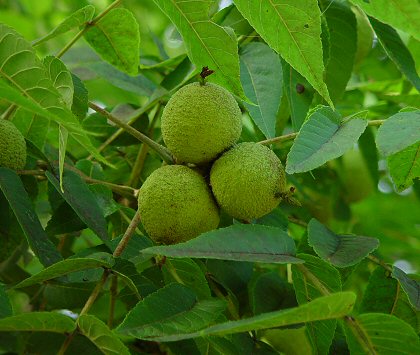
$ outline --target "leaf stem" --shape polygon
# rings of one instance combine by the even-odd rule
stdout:
[[[14,113],[18,107],[14,104],[13,104],[9,106],[6,111],[2,114],[1,119],[3,119],[8,120]]]
[[[265,140],[258,142],[259,143],[263,145],[267,145],[275,143],[278,143],[286,141],[295,139],[298,133],[294,132],[295,133],[291,133],[284,135],[280,136]]]
[[[367,256],[368,259],[373,262],[377,264],[382,267],[388,271],[392,273],[393,271],[392,267],[388,265],[384,262],[378,258],[371,254]]]
[[[370,120],[369,122],[368,120],[368,125],[371,126],[379,126],[383,124],[386,120]]]
[[[135,231],[137,227],[140,222],[140,215],[139,210],[137,210],[126,231],[124,235],[115,250],[114,249],[113,257],[116,258],[120,256],[128,244]]]
[[[98,106],[92,102],[89,102],[89,107],[101,114],[114,123],[136,138],[140,141],[147,145],[154,150],[160,155],[163,160],[169,164],[173,164],[174,160],[169,150],[165,147],[159,144],[151,139],[146,135],[138,131],[124,122],[123,122],[104,109]]]
[[[149,146],[146,144],[142,144],[140,148],[130,175],[128,185],[133,187],[137,186],[142,171],[144,166],[145,160],[147,156]],[[156,111],[150,124],[147,136],[151,138],[153,137],[154,126],[155,126],[157,120],[160,116],[162,111],[160,103],[159,105],[158,103]]]
[[[82,36],[92,27],[114,8],[120,4],[122,0],[116,0],[112,3],[99,14],[91,21],[87,22],[83,28],[71,39],[69,43],[67,43],[65,47],[64,46],[56,56],[58,58],[62,57],[80,38]],[[37,42],[34,42],[33,46],[37,46]]]

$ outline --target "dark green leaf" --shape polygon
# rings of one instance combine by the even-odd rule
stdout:
[[[286,62],[282,60],[283,71],[284,89],[287,97],[290,109],[290,113],[293,129],[295,132],[299,131],[303,123],[311,105],[315,91],[308,81],[295,70]]]
[[[162,266],[162,270],[165,282],[167,284],[174,282],[178,282],[182,281],[183,284],[193,290],[199,300],[203,299],[207,299],[211,297],[210,289],[204,274],[200,267],[194,260],[186,258],[178,259],[166,258],[164,265]]]
[[[75,116],[79,118],[80,120],[84,119],[88,110],[88,92],[82,81],[81,81],[79,77],[72,73],[71,72],[73,85],[74,89],[73,100],[71,107],[71,110]]]
[[[351,235],[337,235],[314,218],[308,223],[308,242],[309,244],[321,258],[330,262],[335,266],[340,267],[346,267],[354,265],[358,263],[379,246],[379,240],[375,238]]]
[[[130,311],[122,323],[117,330],[120,333],[144,339],[177,340],[180,335],[194,332],[207,326],[216,320],[224,310],[226,305],[223,301],[216,299],[203,300],[198,302],[194,293],[186,287],[179,284],[169,284],[169,285],[148,296],[144,300],[139,302],[134,309]]]
[[[309,302],[331,292],[337,292],[341,291],[341,286],[340,275],[336,269],[324,261],[316,257],[305,254],[298,254],[306,263],[292,268],[293,276],[293,285],[296,293],[296,297],[299,305],[307,304]],[[313,344],[314,349],[320,354],[327,354],[333,339],[336,328],[336,319],[308,323],[306,329],[309,338]]]
[[[331,100],[335,103],[341,99],[351,75],[356,51],[357,33],[357,25],[355,16],[351,9],[346,5],[337,2],[325,1],[326,4],[325,17],[329,31],[329,51],[328,62],[326,65],[326,77],[325,81],[327,85]]]
[[[343,120],[339,114],[328,107],[322,106],[312,111],[306,121],[301,128],[288,155],[286,165],[286,172],[289,174],[299,173],[312,170],[322,165],[326,162],[342,155],[354,145],[367,126],[367,121],[357,117],[358,113],[347,120]]]
[[[14,313],[13,312],[8,295],[7,296],[5,285],[4,285],[0,283],[0,319],[5,318],[10,316]]]
[[[72,332],[76,326],[73,320],[69,317],[62,314],[49,312],[31,312],[0,319],[0,331],[6,331],[10,332],[19,331],[33,331],[52,332],[61,333]]]
[[[46,306],[48,310],[57,309],[67,309],[82,308],[88,299],[96,283],[92,282],[87,282],[83,283],[64,283],[60,284],[56,283],[46,283],[43,293],[44,301],[46,302]]]
[[[295,245],[293,239],[290,238],[286,232],[278,228],[260,225],[253,225],[238,224],[223,228],[205,233],[196,238],[186,242],[168,246],[159,246],[143,249],[141,253],[156,254],[179,258],[186,257],[230,260],[249,261],[271,263],[299,263],[302,261],[295,257]]]
[[[420,141],[420,110],[415,110],[417,111],[401,112],[396,114],[388,118],[381,126],[378,130],[376,138],[376,143],[380,152],[386,156],[399,152]]]
[[[240,57],[241,80],[245,93],[250,100],[258,106],[245,103],[245,105],[258,128],[262,131],[266,138],[274,138],[275,132],[277,113],[281,100],[283,83],[281,62],[279,56],[263,43],[253,42],[241,48]]]
[[[405,292],[414,308],[418,311],[420,311],[420,282],[410,278],[401,270],[394,266],[393,269],[392,276],[398,280],[402,288]]]
[[[116,334],[109,329],[107,325],[93,315],[84,314],[78,318],[78,326],[82,334],[94,343],[104,354],[109,355],[120,355],[130,355],[130,351],[128,349],[117,336]]]
[[[114,262],[110,254],[102,253],[98,253],[94,259],[94,255],[88,258],[71,258],[58,262],[53,265],[48,267],[34,275],[26,279],[14,286],[15,289],[20,288],[26,287],[48,280],[52,279],[74,272],[82,270],[91,269],[100,267],[111,268]]]
[[[420,93],[420,78],[417,73],[414,59],[395,29],[371,17],[369,20],[380,42],[388,55],[395,63],[401,71]]]
[[[63,183],[64,193],[61,191],[59,183],[56,177],[49,172],[45,172],[48,179],[55,188],[73,209],[83,222],[90,228],[104,241],[109,240],[106,221],[95,197],[86,184],[79,175],[70,170],[66,169],[63,178]]]
[[[270,328],[300,324],[306,322],[311,322],[321,320],[340,318],[350,312],[355,302],[356,298],[355,294],[351,292],[340,292],[331,295],[319,298],[302,306],[279,311],[271,312],[235,321],[230,321],[214,325],[197,332],[189,333],[182,333],[182,329],[172,329],[172,334],[162,334],[166,329],[160,328],[150,328],[150,333],[145,330],[141,333],[135,335],[143,339],[162,341],[171,341],[212,335],[218,336]]]
[[[61,260],[62,258],[60,254],[56,249],[54,245],[49,239],[42,227],[37,215],[33,209],[31,201],[18,175],[13,171],[9,169],[0,167],[0,188],[3,192],[11,207],[27,239],[29,245],[42,264],[48,266]]]
[[[138,72],[140,54],[139,56],[140,39],[139,26],[134,16],[129,10],[122,8],[117,8],[112,10],[86,32],[84,36],[87,41],[103,59],[123,71],[131,75],[136,75]]]

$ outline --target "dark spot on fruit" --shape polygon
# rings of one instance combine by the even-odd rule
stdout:
[[[296,91],[298,94],[302,94],[305,90],[305,89],[304,85],[303,85],[299,83],[297,84],[296,85]]]
[[[305,23],[304,28],[308,29],[306,28],[309,28],[309,26],[310,25],[306,24]]]

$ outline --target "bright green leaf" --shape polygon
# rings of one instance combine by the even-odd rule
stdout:
[[[289,237],[287,233],[279,228],[260,225],[253,225],[237,224],[229,227],[207,232],[198,237],[183,243],[167,246],[158,246],[145,249],[141,251],[142,253],[163,255],[178,258],[186,257],[246,261],[270,263],[299,263],[302,261],[295,257],[295,245],[293,239]]]
[[[88,5],[80,9],[75,12],[68,17],[49,33],[43,37],[33,42],[33,46],[38,45],[55,37],[59,35],[67,32],[84,24],[92,19],[95,11],[95,7],[91,5]]]
[[[352,3],[361,7],[367,14],[376,18],[380,21],[390,25],[410,34],[414,37],[420,40],[420,7],[417,0],[351,0]]]
[[[17,331],[37,331],[44,332],[67,333],[72,332],[75,328],[75,322],[69,317],[59,313],[47,312],[33,312],[29,313],[25,313],[1,319],[0,320],[0,331],[14,332]]]
[[[309,82],[331,106],[332,104],[328,91],[323,79],[324,66],[321,39],[321,13],[316,0],[304,0],[300,1],[288,0],[270,0],[266,1],[240,0],[234,0],[234,3],[242,14],[268,44],[272,48],[277,52],[295,69],[309,81]]]
[[[129,10],[122,8],[117,8],[112,10],[85,33],[85,39],[102,58],[119,69],[131,75],[137,75],[138,69],[140,62],[140,37],[139,26],[136,19]]]
[[[387,160],[390,174],[396,186],[399,191],[403,191],[413,184],[415,178],[420,178],[420,142],[419,142],[399,152],[389,156]]]
[[[239,97],[246,100],[241,84],[239,76],[240,71],[239,66],[239,61],[236,37],[231,29],[222,27],[211,21],[208,16],[211,0],[194,0],[190,1],[178,0],[153,0],[171,20],[177,28],[183,38],[186,48],[189,57],[198,70],[206,66],[215,71],[212,75],[208,77],[210,81],[220,85],[224,87]]]

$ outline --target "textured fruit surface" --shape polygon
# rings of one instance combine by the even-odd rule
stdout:
[[[342,160],[343,164],[342,179],[345,189],[345,200],[349,203],[355,203],[369,196],[374,191],[374,184],[366,164],[360,150],[350,150],[343,155]]]
[[[24,138],[20,131],[16,127],[12,122],[0,118],[0,166],[9,168],[15,170],[22,170],[26,163],[26,143]]]
[[[210,175],[210,181],[213,192],[219,205],[229,214],[236,219],[247,220],[261,217],[275,208],[281,200],[281,195],[284,191],[286,182],[284,169],[278,157],[269,148],[257,143],[246,142],[239,144],[224,154],[213,164]]]
[[[141,219],[144,227],[151,238],[158,243],[171,244],[185,241],[195,237],[204,232],[216,229],[219,223],[219,210],[209,188],[204,179],[200,174],[185,166],[177,165],[168,165],[155,170],[147,179],[140,189],[139,198],[139,207]]]
[[[237,103],[232,95],[225,89],[217,85],[207,83],[203,85],[195,83],[185,86],[175,93],[170,99],[163,112],[161,125],[163,138],[166,145],[179,161],[198,164],[212,161],[221,153],[230,147],[239,139],[242,127],[241,118],[241,112]]]

